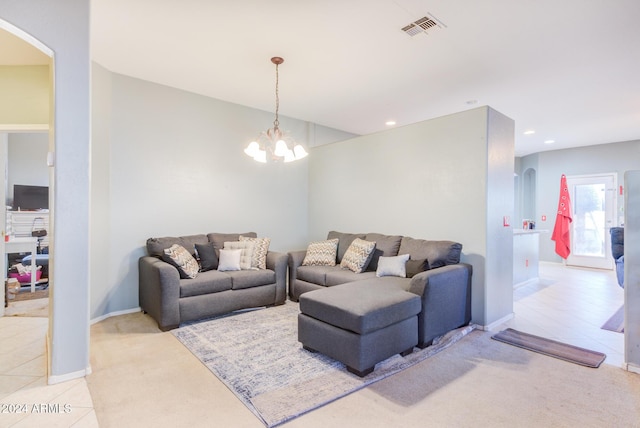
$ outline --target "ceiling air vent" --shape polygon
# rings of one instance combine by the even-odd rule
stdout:
[[[412,37],[418,34],[424,33],[428,33],[429,30],[439,28],[446,27],[441,22],[431,15],[429,17],[425,16],[409,24],[402,28],[405,33]]]

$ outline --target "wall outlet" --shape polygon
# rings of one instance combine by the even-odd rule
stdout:
[[[503,219],[503,226],[506,227],[510,226],[510,217],[508,216],[504,216]]]

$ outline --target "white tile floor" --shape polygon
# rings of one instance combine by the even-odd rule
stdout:
[[[623,363],[624,334],[601,330],[601,326],[623,303],[623,290],[616,284],[615,272],[565,267],[558,264],[542,263],[540,267],[540,280],[517,288],[514,292],[514,307],[515,317],[502,326],[512,328],[594,350],[607,353],[605,363],[620,367]],[[0,404],[29,404],[27,413],[0,413],[0,427],[99,427],[89,391],[84,378],[53,385],[46,385],[45,346],[47,318],[3,317],[0,321]],[[48,409],[56,409],[55,404],[59,404],[60,413],[33,413],[33,405],[46,404]],[[71,406],[71,412],[64,413],[64,404]]]
[[[606,364],[622,367],[624,360],[624,334],[604,330],[600,328],[624,303],[624,291],[617,283],[614,271],[566,267],[560,264],[548,263],[540,263],[540,280],[514,289],[514,318],[500,327],[509,327],[525,332],[601,352],[607,355]]]
[[[46,385],[45,339],[49,319],[40,317],[22,317],[8,316],[0,318],[0,427],[70,427],[79,428],[99,426],[93,407],[91,397],[84,378],[76,379],[54,385]]]

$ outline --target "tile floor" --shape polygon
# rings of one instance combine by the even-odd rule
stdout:
[[[91,397],[84,378],[76,379],[54,385],[46,385],[45,339],[48,326],[48,319],[43,317],[27,317],[8,316],[0,318],[0,427],[67,427],[82,428],[99,426],[93,407]]]
[[[499,328],[508,327],[606,353],[605,363],[620,367],[623,363],[624,335],[603,330],[599,328],[623,303],[623,290],[617,285],[614,272],[565,267],[558,264],[542,263],[540,267],[540,280],[517,288],[514,292],[514,318]],[[0,406],[12,404],[29,404],[29,413],[0,413],[0,427],[99,427],[89,391],[84,378],[53,385],[46,385],[46,372],[44,352],[47,318],[3,317],[0,321]],[[48,404],[47,408],[62,409],[57,413],[33,413],[33,404]],[[71,412],[64,413],[64,405],[70,405]]]

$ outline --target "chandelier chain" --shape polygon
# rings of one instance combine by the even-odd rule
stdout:
[[[276,78],[275,93],[276,103],[275,112],[274,129],[279,129],[279,118],[278,114],[279,110],[279,73],[278,69],[280,65],[276,63]]]

